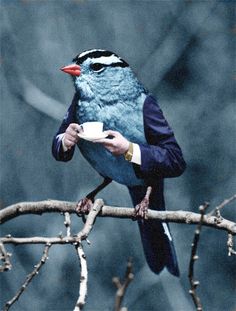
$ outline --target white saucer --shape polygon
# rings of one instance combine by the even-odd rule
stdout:
[[[78,133],[78,135],[79,137],[88,141],[93,141],[105,138],[108,136],[105,132],[101,132],[103,133],[100,133],[96,135],[92,135],[92,136],[84,134],[85,133]]]

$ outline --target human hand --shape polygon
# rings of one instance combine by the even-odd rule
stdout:
[[[79,140],[79,136],[77,134],[80,132],[82,132],[82,128],[79,124],[75,123],[71,123],[67,128],[64,135],[63,140],[64,147],[67,149],[71,149]]]
[[[124,154],[129,148],[129,142],[123,135],[116,131],[110,130],[106,131],[106,133],[108,136],[112,136],[114,138],[110,139],[108,138],[100,139],[93,142],[103,144],[105,148],[111,152],[112,154],[116,156]]]

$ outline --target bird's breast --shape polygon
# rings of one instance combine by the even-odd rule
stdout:
[[[117,156],[112,155],[109,151],[105,149],[103,145],[96,143],[89,142],[84,140],[79,140],[78,146],[82,154],[85,158],[98,173],[104,177],[108,177],[117,182],[124,185],[128,186],[143,185],[145,181],[136,177],[132,163],[125,160],[123,155]]]
[[[88,102],[79,102],[77,109],[77,119],[80,124],[89,121],[99,121],[104,123],[104,130],[114,130],[119,132],[130,141],[140,144],[146,142],[144,133],[143,116],[143,105],[146,95],[142,94],[133,102],[127,100],[125,101],[121,100],[116,102],[115,104],[110,102],[106,104],[103,102],[97,100]],[[84,140],[80,140],[78,146],[82,154],[95,170],[97,170],[102,176],[111,178],[119,183],[129,186],[139,185],[143,185],[144,181],[136,177],[132,164],[124,159],[124,156],[113,156],[104,146],[97,143],[89,142]]]

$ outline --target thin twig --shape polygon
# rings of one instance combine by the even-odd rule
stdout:
[[[0,260],[1,260],[3,264],[0,267],[0,272],[11,270],[12,266],[10,260],[10,258],[11,254],[7,252],[5,248],[3,243],[0,240]]]
[[[220,210],[221,209],[223,208],[234,200],[236,199],[236,194],[234,195],[233,196],[229,198],[224,200],[220,205],[215,208],[216,209]]]
[[[214,213],[217,217],[219,215],[220,217],[220,210],[224,208],[225,206],[229,204],[233,201],[236,200],[236,194],[231,197],[227,199],[226,199],[220,204],[213,209],[209,214],[210,215],[214,215]]]
[[[64,224],[65,225],[67,234],[66,233],[67,237],[70,236],[71,236],[71,218],[69,212],[65,212],[64,217],[65,215],[65,219]]]
[[[195,280],[194,279],[194,265],[196,261],[198,258],[197,251],[198,243],[200,238],[200,234],[204,217],[205,213],[206,210],[209,205],[208,203],[204,203],[206,204],[199,206],[199,210],[201,214],[201,218],[199,223],[195,231],[194,239],[193,240],[191,253],[189,267],[189,271],[188,275],[191,287],[189,291],[190,294],[196,307],[196,310],[201,311],[202,311],[202,307],[200,299],[197,295],[196,291],[198,284],[199,286],[199,281]]]
[[[86,257],[82,246],[82,243],[80,243],[76,245],[76,249],[80,262],[81,271],[80,284],[79,296],[75,306],[74,311],[78,311],[82,310],[86,302],[87,292],[88,273]]]
[[[228,238],[227,242],[228,250],[228,256],[235,255],[236,255],[236,252],[233,247],[234,247],[233,239],[233,235],[230,233],[228,233]]]
[[[7,311],[19,298],[24,291],[25,291],[27,287],[34,277],[35,276],[39,273],[39,271],[48,258],[48,255],[49,249],[51,246],[50,244],[46,244],[44,249],[43,254],[38,264],[34,266],[35,269],[29,274],[28,275],[25,281],[19,290],[13,298],[6,303],[4,308],[3,311]]]
[[[115,311],[129,310],[127,308],[121,307],[122,302],[128,286],[133,279],[134,278],[134,274],[132,273],[132,269],[133,265],[131,259],[132,258],[130,258],[127,264],[127,270],[126,268],[125,278],[123,284],[121,283],[119,278],[118,277],[114,277],[112,280],[113,284],[114,283],[117,288],[117,290],[115,300]]]

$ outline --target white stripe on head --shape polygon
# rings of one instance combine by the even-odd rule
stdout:
[[[93,58],[91,59],[93,63],[99,63],[107,65],[110,65],[116,63],[122,63],[122,60],[121,62],[120,58],[113,54],[114,55],[108,56],[102,56],[98,58]]]
[[[98,52],[96,51],[100,52],[104,52],[106,50],[98,49],[93,49],[85,51],[78,55],[80,56],[77,57],[82,57],[93,52]]]

